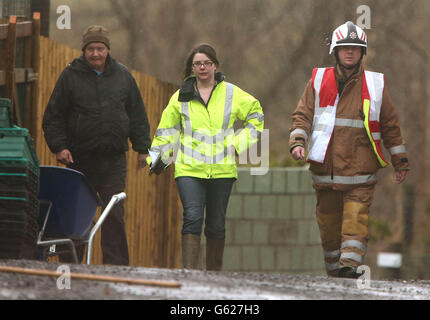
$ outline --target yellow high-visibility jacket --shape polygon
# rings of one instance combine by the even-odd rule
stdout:
[[[160,152],[164,163],[175,160],[175,178],[182,176],[188,176],[207,179],[226,178],[237,178],[237,170],[235,158],[235,151],[239,154],[247,150],[253,144],[257,142],[264,128],[264,115],[259,101],[252,96],[231,83],[226,82],[221,74],[217,73],[217,78],[221,79],[216,85],[206,107],[199,99],[193,98],[185,99],[190,101],[179,101],[184,99],[180,98],[180,90],[174,93],[163,113],[152,143],[151,151]],[[233,126],[237,119],[244,121],[244,128],[235,133]],[[150,156],[147,163],[151,163]]]

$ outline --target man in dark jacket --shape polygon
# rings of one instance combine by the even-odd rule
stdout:
[[[139,169],[145,167],[147,154],[151,144],[149,123],[143,101],[135,80],[126,67],[115,60],[109,55],[110,45],[107,30],[100,26],[90,26],[84,34],[82,41],[82,55],[65,68],[56,83],[45,112],[42,125],[47,143],[51,151],[56,154],[57,161],[85,174],[106,206],[113,195],[125,190],[126,166],[126,152],[128,148],[128,138],[130,138],[133,148],[138,154]],[[101,245],[103,253],[103,263],[107,264],[128,265],[129,261],[128,248],[125,230],[123,203],[116,204],[102,226]],[[82,258],[83,251],[79,252]],[[62,261],[69,259],[64,257]]]

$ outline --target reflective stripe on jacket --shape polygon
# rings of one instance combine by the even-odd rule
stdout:
[[[172,96],[168,105],[163,112],[162,117],[154,137],[151,150],[161,152],[165,160],[175,158],[175,178],[181,176],[189,176],[208,179],[213,178],[237,178],[237,170],[235,158],[235,152],[240,153],[247,150],[250,145],[257,142],[264,126],[264,116],[259,101],[238,87],[225,81],[221,81],[216,85],[206,107],[199,101],[195,99],[187,102],[178,101],[179,90]],[[244,121],[244,128],[235,134],[233,126],[237,119]]]
[[[335,124],[339,125],[355,127],[364,127],[368,135],[374,151],[381,166],[385,167],[387,164],[383,156],[381,148],[380,116],[384,86],[384,75],[376,72],[364,71],[362,86],[362,105],[364,118],[362,122],[350,119],[336,119],[336,110],[339,99],[339,95],[336,80],[334,68],[320,68],[314,69],[312,79],[315,92],[315,110],[313,124],[313,128],[310,143],[308,160],[323,163],[333,132]]]
[[[363,110],[364,120],[364,125],[378,160],[382,167],[384,167],[388,165],[384,158],[381,148],[380,114],[381,110],[384,86],[385,82],[384,75],[380,73],[365,71],[363,76],[362,87]]]
[[[312,138],[311,137],[315,130],[323,130],[325,124],[330,133],[328,145],[324,149],[325,154],[321,162],[309,161],[310,165],[309,169],[312,173],[316,184],[335,184],[339,186],[358,184],[368,184],[376,182],[376,172],[383,166],[380,162],[364,125],[363,98],[363,80],[369,85],[369,79],[365,80],[365,71],[361,65],[359,71],[347,81],[341,94],[338,95],[337,85],[329,86],[321,79],[321,90],[327,91],[317,94],[314,88],[314,80],[310,79],[304,91],[292,116],[292,124],[290,131],[289,147],[290,151],[297,146],[305,147]],[[379,133],[374,130],[375,138],[382,140],[384,147],[388,150],[391,157],[390,161],[395,169],[408,169],[408,160],[400,128],[400,122],[385,85],[382,91],[382,102],[379,108]],[[331,81],[338,81],[342,76],[338,70],[334,69],[331,73],[326,72],[326,80],[329,75],[334,76]],[[332,106],[336,105],[336,112],[330,107],[324,110],[316,110],[316,102],[318,98],[319,105]],[[324,122],[314,123],[314,119],[318,112],[323,118]],[[369,130],[372,125],[373,116],[369,109]],[[318,68],[315,70],[313,79],[317,76]],[[318,76],[323,77],[325,73],[320,73]],[[324,99],[321,102],[320,96]]]

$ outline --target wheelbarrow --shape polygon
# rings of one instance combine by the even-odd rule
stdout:
[[[122,192],[113,196],[106,207],[101,214],[97,221],[94,221],[98,207],[102,206],[102,202],[97,194],[91,186],[83,173],[72,169],[55,166],[40,166],[40,188],[39,195],[40,209],[39,220],[40,230],[38,235],[37,244],[39,251],[39,258],[42,259],[59,254],[55,249],[57,245],[66,245],[72,254],[73,259],[75,263],[79,263],[76,251],[76,245],[83,245],[87,247],[87,252],[86,263],[90,265],[94,237],[108,215],[114,205],[126,198],[126,194]]]

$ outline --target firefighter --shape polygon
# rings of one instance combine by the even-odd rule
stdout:
[[[193,49],[186,60],[183,85],[174,93],[163,113],[152,143],[150,154],[156,153],[161,154],[163,163],[170,163],[175,158],[175,177],[183,207],[182,244],[182,261],[185,269],[198,269],[201,234],[204,220],[205,226],[204,232],[206,239],[206,270],[221,270],[222,265],[225,237],[225,217],[232,186],[237,177],[235,155],[245,151],[257,142],[264,126],[264,116],[259,101],[238,87],[226,81],[224,75],[218,71],[219,63],[215,50],[209,44],[201,44]],[[244,121],[244,129],[235,134],[233,126],[237,119]],[[152,158],[148,157],[148,163],[152,163]]]
[[[336,61],[335,67],[314,69],[312,75],[296,108],[292,115],[289,144],[290,152],[295,160],[303,160],[305,156],[305,146],[309,146],[307,160],[309,164],[317,199],[316,212],[322,243],[327,275],[351,278],[358,278],[357,267],[363,263],[368,241],[368,215],[377,179],[376,174],[378,169],[386,167],[388,163],[381,151],[382,144],[388,149],[395,172],[395,179],[399,184],[405,180],[408,169],[408,159],[398,117],[390,98],[383,74],[365,70],[362,60],[367,51],[367,37],[364,31],[349,20],[333,31],[329,54],[334,54]]]

